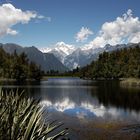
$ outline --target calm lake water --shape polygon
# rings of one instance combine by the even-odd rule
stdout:
[[[11,83],[4,82],[3,85],[4,88],[21,88],[25,89],[27,95],[34,98],[41,100],[41,105],[45,108],[50,112],[56,115],[52,115],[56,119],[64,121],[64,119],[67,124],[69,120],[65,120],[65,116],[71,118],[75,118],[78,120],[82,120],[89,121],[93,120],[103,121],[101,120],[108,121],[118,121],[122,122],[124,121],[130,123],[140,123],[140,88],[120,87],[119,82],[117,81],[96,81],[84,80],[77,78],[49,78],[48,81],[42,81],[39,83],[26,84],[22,85],[18,85]],[[75,121],[71,121],[74,125],[75,125]]]
[[[41,103],[40,103],[49,114],[51,120],[55,120],[63,122],[64,124],[62,127],[66,128],[67,126],[69,129],[69,133],[68,137],[73,140],[81,140],[85,139],[88,140],[92,140],[97,134],[97,139],[101,139],[103,140],[109,139],[112,137],[116,137],[119,139],[129,139],[133,134],[133,132],[137,130],[131,129],[131,134],[129,130],[126,134],[126,132],[118,131],[126,126],[140,124],[140,88],[120,87],[119,81],[98,81],[84,80],[77,78],[50,78],[46,81],[36,82],[31,83],[27,83],[20,85],[18,83],[6,82],[1,83],[2,87],[10,89],[12,88],[17,89],[22,89],[26,90],[25,95],[33,98],[40,99]],[[111,127],[112,123],[118,129],[114,130],[113,128],[115,127]],[[125,134],[127,137],[125,138],[121,136]],[[43,116],[46,117],[46,112]],[[111,129],[107,128],[110,125]],[[140,129],[137,131],[140,132]]]

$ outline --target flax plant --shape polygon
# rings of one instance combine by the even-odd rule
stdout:
[[[61,137],[67,135],[67,130],[65,129],[60,129],[62,124],[62,123],[51,122],[43,120],[43,111],[39,104],[39,101],[34,100],[23,96],[23,91],[19,93],[18,89],[16,92],[12,90],[8,91],[9,90],[6,91],[0,90],[0,140],[55,140],[59,137]]]

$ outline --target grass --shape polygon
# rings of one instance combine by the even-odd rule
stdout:
[[[0,139],[3,140],[56,140],[56,138],[63,136],[65,136],[67,134],[67,130],[66,129],[60,130],[60,129],[56,131],[56,129],[63,125],[61,124],[63,123],[50,122],[48,119],[44,120],[43,117],[43,111],[41,107],[39,105],[39,101],[38,101],[31,99],[25,98],[23,95],[24,92],[23,91],[19,93],[18,89],[16,92],[12,91],[5,91],[1,90],[0,93]]]
[[[120,83],[122,86],[140,86],[140,79],[136,78],[125,78],[127,79],[122,79]]]

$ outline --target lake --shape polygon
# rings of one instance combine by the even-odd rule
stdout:
[[[121,128],[121,123],[123,126],[136,124],[140,124],[140,88],[125,87],[121,87],[118,81],[98,81],[84,80],[77,78],[50,78],[46,81],[36,82],[21,85],[15,84],[17,83],[5,82],[1,83],[4,88],[18,88],[25,89],[27,96],[35,98],[40,99],[41,103],[40,104],[51,114],[51,118],[60,121],[64,122],[66,127],[70,127],[71,131],[70,137],[73,139],[79,139],[80,136],[85,137],[94,130],[96,132],[100,134],[100,130],[103,132],[105,129],[101,124],[111,124],[113,123],[113,127],[110,129],[117,128]],[[85,126],[86,130],[82,130]],[[82,131],[86,134],[81,134]],[[101,125],[99,128],[98,124]],[[76,133],[79,131],[79,134]]]

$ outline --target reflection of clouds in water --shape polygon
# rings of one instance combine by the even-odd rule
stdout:
[[[74,109],[76,107],[74,103],[75,102],[69,102],[71,101],[67,98],[62,101],[60,101],[53,103],[52,102],[47,100],[43,101],[41,101],[41,105],[44,107],[48,107],[47,108],[56,110],[61,112],[65,112],[65,110]]]
[[[95,105],[93,102],[92,104],[88,102],[80,102],[82,103],[77,105],[75,102],[69,100],[71,99],[67,98],[66,98],[61,101],[54,102],[54,103],[48,100],[41,101],[41,105],[44,107],[49,109],[50,110],[55,110],[61,112],[65,112],[65,113],[73,115],[78,117],[79,118],[86,118],[90,116],[91,117],[99,117],[105,119],[119,119],[117,118],[124,120],[126,116],[130,118],[132,118],[138,121],[140,121],[140,112],[138,113],[137,113],[134,111],[128,112],[130,111],[125,111],[125,112],[121,109],[119,109],[111,107],[106,108],[104,105],[95,103],[97,104]]]
[[[140,110],[139,112],[131,111],[132,116],[138,120],[139,122],[140,120]]]
[[[99,117],[103,117],[105,111],[105,107],[102,105],[94,105],[87,102],[83,102],[82,104],[81,102],[81,107],[85,109],[90,111],[91,112],[96,116]]]
[[[87,113],[83,111],[79,112],[81,111],[77,111],[76,113],[76,117],[78,117],[80,119],[84,119],[87,115]]]

